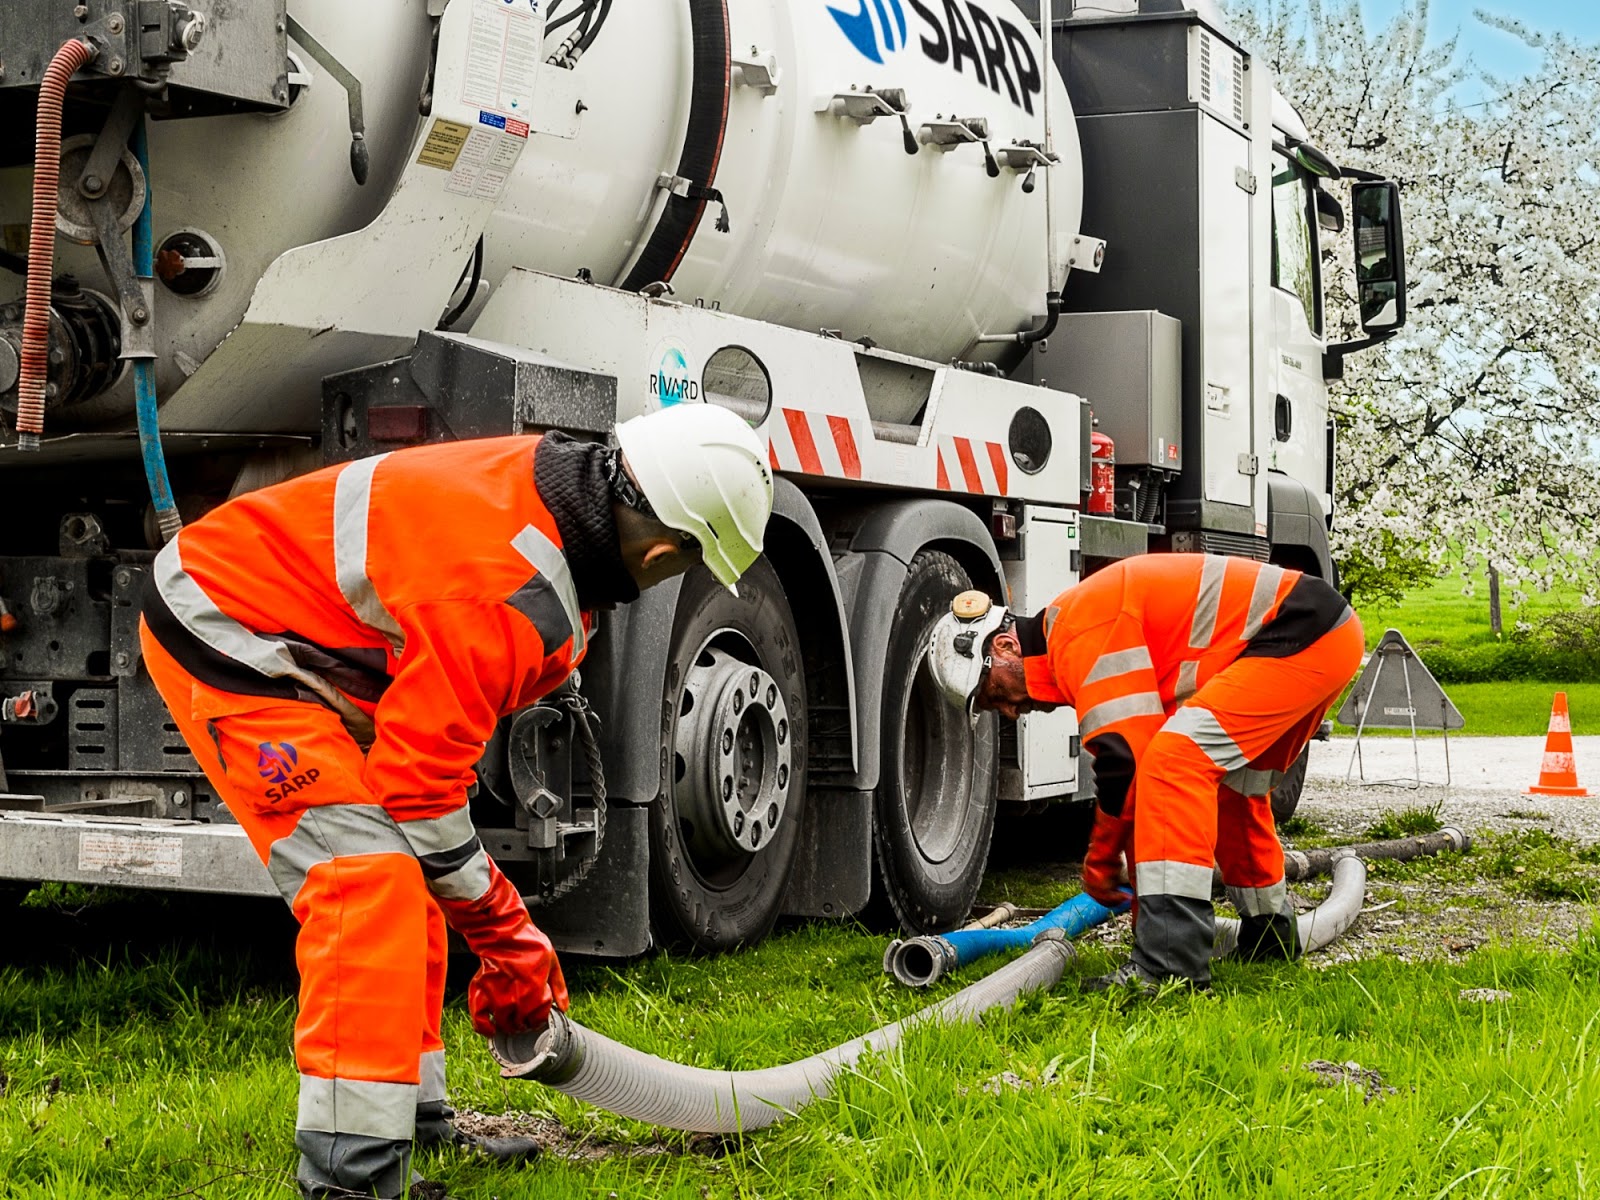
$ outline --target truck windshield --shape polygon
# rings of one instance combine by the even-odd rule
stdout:
[[[1319,337],[1322,329],[1314,216],[1308,176],[1281,154],[1274,153],[1272,185],[1273,215],[1273,285],[1295,296],[1303,309],[1309,329]]]

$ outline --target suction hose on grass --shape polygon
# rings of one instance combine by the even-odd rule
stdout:
[[[698,1132],[733,1133],[764,1128],[829,1093],[835,1076],[870,1050],[881,1054],[897,1045],[909,1029],[928,1022],[978,1022],[986,1011],[1013,1003],[1020,995],[1055,986],[1074,952],[1063,933],[1050,932],[1027,953],[957,993],[906,1018],[808,1058],[777,1067],[745,1071],[707,1070],[667,1061],[626,1047],[556,1012],[544,1031],[493,1040],[492,1049],[505,1077],[534,1080],[613,1113],[667,1127]]]
[[[928,935],[891,943],[885,952],[884,970],[906,986],[927,987],[938,981],[944,974],[988,955],[1029,945],[1044,928],[1060,928],[1073,938],[1114,914],[1087,895],[1078,895],[1031,924],[1016,929],[965,929],[942,935]],[[1338,861],[1350,857],[1407,860],[1448,851],[1466,852],[1472,839],[1461,829],[1447,826],[1436,832],[1422,836],[1300,852],[1292,850],[1285,855],[1285,881],[1297,882],[1333,872]],[[1333,921],[1332,897],[1319,909],[1301,916],[1302,947],[1315,950],[1343,932],[1360,908],[1359,888],[1354,909],[1335,932],[1318,946],[1312,946],[1306,937],[1314,921],[1319,934]],[[1217,955],[1231,953],[1237,943],[1238,921],[1224,918],[1217,921]]]

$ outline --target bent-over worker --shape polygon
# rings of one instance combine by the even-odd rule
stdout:
[[[760,553],[773,495],[766,455],[750,427],[725,408],[681,404],[619,425],[619,450],[562,436],[486,438],[406,449],[333,467],[234,499],[188,527],[155,558],[140,634],[151,675],[212,786],[244,829],[301,926],[296,954],[302,984],[294,1047],[301,1078],[296,1139],[303,1196],[405,1196],[412,1143],[467,1143],[500,1157],[530,1156],[536,1144],[468,1139],[450,1124],[440,1035],[448,922],[481,960],[467,996],[474,1027],[484,1035],[537,1028],[568,995],[552,946],[478,839],[467,806],[467,786],[498,720],[561,686],[585,655],[594,610],[624,602],[701,561],[729,589]]]
[[[1070,703],[1077,709],[1083,746],[1094,756],[1097,810],[1083,874],[1085,890],[1107,906],[1124,902],[1124,852],[1137,900],[1131,961],[1086,987],[1128,984],[1146,992],[1169,978],[1207,987],[1214,934],[1213,864],[1220,865],[1230,898],[1242,916],[1239,952],[1246,958],[1295,957],[1301,950],[1268,795],[1308,743],[1361,662],[1364,634],[1353,610],[1333,587],[1312,575],[1240,558],[1176,553],[1138,556],[1101,569],[1032,617],[1017,617],[979,591],[961,594],[931,633],[930,669],[951,702],[1009,718]]]

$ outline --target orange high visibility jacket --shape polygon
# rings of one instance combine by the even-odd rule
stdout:
[[[1349,609],[1341,595],[1322,581],[1299,572],[1236,557],[1184,554],[1154,554],[1132,557],[1100,571],[1063,593],[1041,613],[1017,622],[1029,695],[1048,704],[1071,704],[1077,709],[1083,746],[1094,754],[1100,805],[1119,816],[1139,757],[1172,712],[1222,669],[1242,656],[1286,657],[1306,648],[1341,621]]]
[[[498,719],[558,687],[584,657],[591,618],[581,612],[555,520],[538,493],[533,472],[538,437],[504,437],[411,448],[325,469],[233,500],[185,528],[156,558],[144,614],[154,637],[196,677],[259,708],[261,697],[320,700],[341,712],[350,728],[373,731],[363,781],[397,821],[435,818],[464,807],[473,769]]]

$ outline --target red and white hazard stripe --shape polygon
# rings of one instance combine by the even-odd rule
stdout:
[[[774,470],[791,471],[837,478],[862,479],[862,468],[856,422],[844,416],[790,409],[779,409],[768,423],[769,441],[769,460]]]
[[[976,494],[1003,496],[1008,494],[1009,466],[1004,446],[999,443],[961,437],[942,436],[938,438],[936,484],[940,490],[962,490]]]

